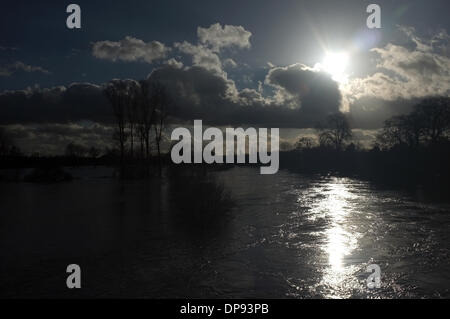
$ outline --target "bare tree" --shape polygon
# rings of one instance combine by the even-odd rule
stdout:
[[[314,146],[315,142],[313,138],[309,137],[300,137],[295,144],[295,149],[299,150],[310,149]]]
[[[331,146],[337,150],[342,150],[344,143],[352,138],[352,132],[349,125],[348,121],[344,114],[340,113],[334,113],[336,114],[329,115],[324,123],[318,126],[317,128],[319,135],[319,141],[320,145],[325,146]]]
[[[425,139],[434,144],[440,140],[448,136],[450,132],[450,98],[446,97],[434,97],[425,99],[417,105],[415,107],[413,114],[419,118],[423,127],[424,135]]]
[[[101,153],[100,149],[94,146],[93,146],[89,148],[88,153],[91,158],[95,159],[99,157]]]
[[[155,107],[151,100],[150,91],[150,84],[145,80],[140,81],[140,91],[138,99],[138,121],[139,123],[138,128],[140,140],[141,148],[141,153],[143,157],[148,160],[150,157],[150,134],[154,118],[155,111]]]
[[[161,176],[162,170],[161,144],[165,122],[167,118],[167,113],[169,105],[169,98],[165,88],[161,83],[157,82],[153,82],[151,85],[151,102],[155,109],[154,118],[154,124],[155,140],[157,149],[159,166],[159,172]]]
[[[389,149],[398,145],[404,145],[411,148],[417,148],[422,142],[434,144],[445,138],[448,138],[450,131],[450,99],[443,97],[427,98],[415,106],[414,111],[409,114],[392,117],[385,122],[382,130],[377,137],[377,142],[384,148]]]
[[[128,134],[130,142],[130,157],[134,159],[134,148],[136,132],[139,120],[138,118],[139,114],[139,105],[140,101],[139,97],[140,93],[140,85],[137,81],[128,80],[127,83],[128,88],[127,89],[128,92],[126,100],[126,113],[128,124]]]
[[[122,174],[124,165],[127,138],[128,138],[126,130],[127,120],[127,108],[130,104],[132,100],[132,95],[130,83],[127,81],[117,80],[113,80],[108,83],[105,89],[105,94],[112,106],[116,122],[116,130],[114,135],[114,139],[118,141],[120,152]]]
[[[10,154],[11,149],[13,146],[12,140],[10,138],[5,130],[6,129],[4,129],[0,127],[0,156],[6,156]]]
[[[79,158],[84,157],[88,154],[88,150],[82,145],[72,142],[66,146],[66,148],[65,152],[66,156],[71,157]]]
[[[388,149],[393,147],[396,145],[404,145],[411,146],[414,140],[419,139],[419,136],[415,137],[410,131],[410,122],[413,122],[405,115],[399,115],[385,121],[384,126],[382,130],[377,136],[377,141],[383,148]]]

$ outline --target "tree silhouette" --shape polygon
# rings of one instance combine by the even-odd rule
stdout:
[[[450,97],[433,97],[425,99],[417,105],[415,107],[413,114],[419,118],[420,118],[425,139],[434,144],[444,138],[448,137],[450,129]]]
[[[5,129],[1,127],[0,128],[0,157],[9,156],[15,156],[18,154],[20,154],[20,150],[15,146],[12,140]]]
[[[140,99],[139,101],[140,88],[140,84],[135,81],[128,81],[128,94],[126,106],[126,113],[128,124],[128,133],[130,141],[130,155],[132,159],[134,156],[134,149],[136,130],[139,122],[138,118],[139,114],[139,107]]]
[[[99,157],[101,153],[100,149],[96,148],[98,147],[93,146],[89,148],[88,153],[91,158],[95,159]]]
[[[132,106],[135,94],[136,86],[136,81],[128,80],[113,80],[109,82],[104,91],[106,96],[111,103],[116,122],[116,130],[113,138],[118,141],[120,152],[121,168],[123,172],[125,162],[126,144],[128,138],[127,129],[127,114],[130,114],[129,110]]]
[[[116,123],[116,129],[113,138],[118,141],[121,161],[122,173],[124,173],[125,157],[132,160],[135,158],[135,144],[139,140],[140,148],[141,158],[145,160],[143,163],[147,168],[151,156],[150,147],[150,141],[153,131],[159,162],[159,171],[162,172],[162,162],[161,145],[163,137],[163,131],[168,114],[169,104],[169,95],[165,88],[160,82],[145,80],[138,82],[131,80],[113,80],[109,82],[104,91],[112,107]],[[129,145],[129,152],[126,150]]]
[[[151,85],[151,102],[154,107],[155,112],[154,115],[154,123],[155,139],[158,155],[159,171],[160,175],[162,171],[161,146],[161,143],[163,135],[163,131],[165,123],[167,117],[167,113],[169,105],[169,97],[165,87],[161,83],[157,82],[153,82]]]
[[[383,129],[377,136],[377,141],[383,148],[388,149],[393,147],[396,145],[402,145],[413,146],[420,136],[412,132],[415,130],[411,130],[410,125],[413,121],[409,120],[408,116],[404,115],[393,117],[385,121]]]
[[[399,145],[404,145],[411,148],[416,148],[423,144],[430,144],[434,145],[442,140],[448,139],[450,130],[450,99],[445,97],[435,97],[425,99],[414,107],[414,109],[410,114],[397,116],[393,117],[385,122],[382,130],[377,137],[377,141],[384,149],[389,149]]]
[[[313,138],[309,137],[300,137],[295,144],[295,149],[299,150],[310,149],[315,145],[315,142]]]
[[[84,157],[88,154],[88,150],[82,145],[71,142],[66,146],[65,155],[69,157],[73,157],[78,158]]]
[[[346,116],[341,112],[329,115],[324,123],[320,124],[316,128],[319,134],[319,142],[321,146],[328,147],[332,147],[336,150],[342,150],[344,143],[352,138],[352,132]]]
[[[137,97],[138,103],[138,128],[141,147],[141,154],[147,161],[150,157],[150,134],[152,126],[154,120],[155,108],[154,104],[151,103],[150,96],[150,85],[148,81],[144,80],[139,83],[140,92]]]

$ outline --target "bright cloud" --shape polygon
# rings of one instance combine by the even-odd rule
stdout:
[[[242,49],[245,48],[250,48],[250,38],[252,35],[252,33],[246,30],[241,26],[225,25],[223,27],[218,23],[216,23],[207,28],[198,27],[197,33],[200,43],[210,46],[214,52],[219,52],[222,48],[235,46]]]

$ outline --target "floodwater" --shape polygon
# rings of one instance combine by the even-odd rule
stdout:
[[[208,194],[196,194],[191,198],[170,196],[170,181],[122,181],[107,178],[113,173],[107,168],[72,169],[71,173],[79,178],[71,182],[56,184],[0,183],[0,297],[49,298],[56,297],[183,298],[450,298],[450,205],[443,203],[427,202],[419,191],[414,193],[382,188],[365,181],[342,177],[298,174],[283,170],[272,176],[261,176],[256,168],[237,168],[213,173],[228,193],[233,203],[230,219],[217,231],[198,237],[194,226],[175,223],[175,210],[179,214],[195,200],[207,201]],[[82,288],[77,290],[66,289],[66,266],[77,263],[82,268]],[[381,288],[368,289],[366,268],[373,263],[381,268]]]

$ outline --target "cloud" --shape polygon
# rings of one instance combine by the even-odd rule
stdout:
[[[286,67],[274,67],[266,77],[266,85],[272,88],[266,96],[262,91],[251,88],[238,89],[234,81],[228,78],[227,74],[214,68],[197,65],[183,67],[174,60],[170,60],[166,64],[154,69],[148,79],[162,83],[169,93],[172,107],[169,109],[171,118],[180,121],[198,119],[203,119],[207,125],[232,125],[249,124],[268,127],[312,127],[325,116],[339,109],[340,97],[337,84],[324,74],[301,65],[293,65]],[[74,83],[67,87],[62,86],[46,89],[34,88],[18,91],[7,91],[0,94],[0,124],[35,123],[65,123],[86,120],[102,123],[112,123],[113,119],[111,108],[103,93],[104,86],[87,83]]]
[[[223,27],[218,23],[216,23],[207,28],[198,27],[197,33],[200,43],[204,44],[211,47],[212,51],[216,52],[220,52],[222,48],[231,47],[235,46],[242,49],[245,48],[250,48],[250,38],[252,35],[252,33],[246,30],[241,26],[225,25]]]
[[[270,102],[264,97],[263,97],[261,93],[253,89],[247,88],[243,88],[238,94],[239,100],[243,105],[248,106],[255,104],[263,105],[265,104],[269,104]]]
[[[237,63],[232,59],[230,58],[223,60],[223,65],[226,67],[235,68],[237,67]]]
[[[10,47],[0,46],[0,51],[15,51],[20,50],[16,47]]]
[[[408,112],[414,104],[422,98],[433,95],[450,95],[450,57],[449,36],[444,29],[427,39],[419,38],[411,27],[400,27],[406,40],[400,43],[389,43],[382,47],[372,49],[370,53],[376,60],[374,71],[364,76],[350,78],[347,83],[338,84],[327,73],[300,63],[284,66],[277,66],[269,62],[257,72],[247,73],[248,69],[238,70],[236,60],[224,55],[227,48],[247,49],[251,47],[250,41],[252,34],[241,26],[223,25],[217,23],[205,28],[199,27],[197,31],[198,41],[194,44],[186,41],[174,43],[172,49],[157,41],[148,42],[128,36],[119,41],[101,41],[93,43],[92,54],[97,58],[111,61],[142,62],[151,63],[157,60],[165,61],[150,73],[149,79],[161,82],[166,86],[173,104],[169,111],[173,123],[202,119],[206,125],[243,125],[303,129],[313,127],[327,115],[345,109],[354,128],[372,129],[356,131],[361,140],[368,141],[372,139],[377,128],[381,127],[384,120],[395,115]],[[52,141],[60,146],[67,142],[67,135],[76,138],[78,143],[85,145],[90,138],[104,141],[112,135],[110,131],[113,118],[111,108],[103,93],[104,84],[74,83],[68,86],[58,86],[46,89],[37,87],[0,93],[0,124],[14,127],[17,138],[31,138],[31,147],[40,138],[44,146],[50,150]],[[47,70],[18,61],[0,68],[0,76],[9,76],[17,72],[37,72],[48,74]],[[98,132],[81,124],[84,119],[96,123]],[[173,50],[191,58],[191,64],[177,55],[170,56]],[[238,84],[225,72],[232,68]]]
[[[371,53],[376,57],[376,66],[373,73],[363,77],[350,78],[348,82],[340,86],[343,97],[342,108],[350,112],[354,127],[367,128],[380,128],[386,119],[393,116],[410,112],[414,104],[426,97],[438,95],[450,96],[450,51],[448,45],[450,39],[446,31],[441,31],[426,40],[417,36],[414,28],[402,26],[398,28],[403,34],[402,44],[389,43],[383,47],[371,49]]]
[[[300,63],[284,66],[276,66],[270,63],[261,70],[266,74],[253,75],[254,81],[243,81],[238,79],[251,79],[243,70],[233,70],[233,75],[237,77],[239,87],[223,68],[236,68],[236,60],[227,57],[222,60],[223,49],[228,47],[245,48],[250,47],[250,32],[239,26],[215,24],[207,28],[198,27],[198,43],[178,42],[173,45],[176,50],[192,58],[192,63],[181,62],[181,57],[168,57],[169,49],[157,41],[148,43],[129,37],[119,42],[105,41],[94,43],[93,54],[106,59],[128,61],[152,61],[158,58],[167,58],[161,66],[154,69],[149,77],[164,83],[167,87],[175,106],[171,111],[171,117],[183,120],[201,119],[210,124],[245,124],[300,128],[313,127],[327,115],[346,108],[355,127],[374,129],[381,126],[384,120],[391,116],[406,112],[421,97],[438,94],[449,94],[449,81],[448,34],[443,30],[426,41],[417,37],[413,28],[401,28],[408,41],[402,45],[390,43],[383,47],[371,49],[371,54],[377,57],[376,70],[365,77],[351,78],[346,84],[338,84],[327,73]],[[111,109],[102,92],[103,85],[78,84],[47,89],[36,88],[0,94],[0,114],[2,123],[32,122],[45,122],[64,123],[85,119],[101,123],[110,123],[112,119]]]
[[[46,89],[36,88],[28,88],[24,90],[16,91],[7,91],[0,94],[0,124],[29,123],[64,123],[87,119],[94,121],[105,122],[110,122],[112,118],[110,107],[103,93],[103,87],[97,85],[86,83],[74,83],[67,87],[61,86]]]
[[[361,144],[364,148],[368,148],[372,147],[374,142],[375,142],[377,135],[380,131],[377,129],[368,130],[358,129],[354,129],[352,133],[353,133],[353,139]]]
[[[177,108],[175,116],[186,119],[196,118],[207,118],[211,120],[220,113],[231,106],[236,93],[236,88],[234,82],[227,79],[225,75],[219,73],[214,70],[199,66],[194,66],[184,69],[180,69],[169,66],[164,66],[154,70],[149,76],[149,80],[161,82],[170,93],[171,99]]]
[[[203,119],[206,123],[219,125],[232,124],[240,124],[269,125],[275,127],[312,127],[326,115],[338,111],[341,98],[337,84],[327,75],[301,65],[294,65],[286,67],[278,67],[269,71],[266,80],[266,84],[271,86],[275,91],[273,95],[263,96],[262,92],[251,88],[238,89],[234,81],[228,78],[226,73],[222,73],[197,65],[181,69],[165,66],[156,69],[149,75],[149,79],[163,83],[170,93],[174,105],[173,116],[184,120]]]
[[[174,47],[178,49],[179,51],[192,57],[192,62],[194,66],[200,66],[206,69],[215,71],[222,74],[222,63],[219,56],[211,50],[206,47],[202,45],[194,45],[186,41],[185,41],[181,43],[175,43]]]
[[[156,60],[165,58],[170,49],[160,42],[156,41],[152,41],[147,43],[142,40],[128,36],[118,42],[108,41],[101,41],[93,43],[92,53],[96,58],[103,59],[115,62],[120,61],[132,62],[141,61],[151,63]]]
[[[51,73],[47,70],[39,66],[36,66],[28,65],[20,61],[16,61],[16,62],[4,66],[0,66],[0,76],[7,77],[12,75],[15,73],[20,72],[20,71],[29,73],[34,72],[39,72],[45,74],[49,74]]]
[[[275,88],[276,91],[274,97],[276,103],[285,105],[290,108],[299,109],[307,117],[316,118],[340,111],[341,95],[338,84],[327,74],[304,65],[300,64],[294,64],[286,67],[275,67],[271,69],[265,79],[265,83]]]
[[[195,44],[186,41],[182,42],[176,42],[174,45],[179,51],[192,57],[192,62],[193,66],[200,66],[208,70],[214,71],[218,73],[224,73],[223,66],[234,68],[238,65],[233,59],[229,58],[225,59],[223,63],[219,55],[221,49],[228,47],[246,48],[250,48],[250,42],[251,32],[247,31],[241,26],[236,26],[226,25],[222,27],[219,23],[216,23],[207,28],[198,27],[198,39],[199,43]]]
[[[238,89],[234,81],[228,78],[226,73],[199,65],[183,66],[174,59],[170,59],[163,65],[153,70],[149,76],[149,80],[162,82],[170,94],[171,105],[168,109],[172,125],[185,122],[192,124],[193,119],[202,119],[206,125],[225,126],[246,126],[291,128],[304,128],[314,126],[324,115],[323,111],[312,110],[311,105],[321,105],[324,96],[335,91],[320,91],[328,86],[321,82],[332,81],[319,73],[304,66],[295,65],[286,67],[275,67],[267,74],[266,83],[274,89],[275,93],[264,96],[261,88],[257,90],[250,88]],[[97,85],[86,83],[73,83],[67,87],[61,86],[45,89],[36,87],[18,91],[7,91],[0,94],[0,125],[6,125],[17,143],[27,153],[38,151],[42,154],[61,154],[68,143],[73,142],[86,146],[111,147],[113,128],[113,116],[111,108],[103,93],[105,84]],[[289,107],[289,99],[294,99],[297,104],[296,108]],[[309,85],[310,89],[306,92],[295,90]],[[286,95],[284,100],[277,98],[281,91]],[[335,101],[330,104],[338,108],[339,101]]]
[[[450,95],[450,61],[448,48],[449,36],[445,31],[441,31],[429,40],[422,39],[415,35],[414,27],[400,27],[411,44],[400,45],[389,43],[384,47],[371,49],[378,59],[375,73],[366,77],[351,79],[348,84],[343,87],[343,92],[348,103],[352,103],[363,97],[373,97],[390,101],[401,99],[410,99],[421,98],[434,95]]]
[[[168,60],[164,63],[175,68],[179,68],[179,69],[183,67],[183,63],[173,58],[172,58]]]
[[[114,130],[113,126],[100,123],[89,122],[89,123],[80,122],[76,123],[71,122],[66,124],[58,123],[44,123],[22,124],[7,125],[3,127],[7,130],[9,136],[13,139],[15,144],[19,146],[24,153],[31,154],[38,151],[41,155],[50,155],[63,154],[67,145],[72,142],[87,148],[94,146],[101,149],[111,148],[112,144],[112,137]]]

